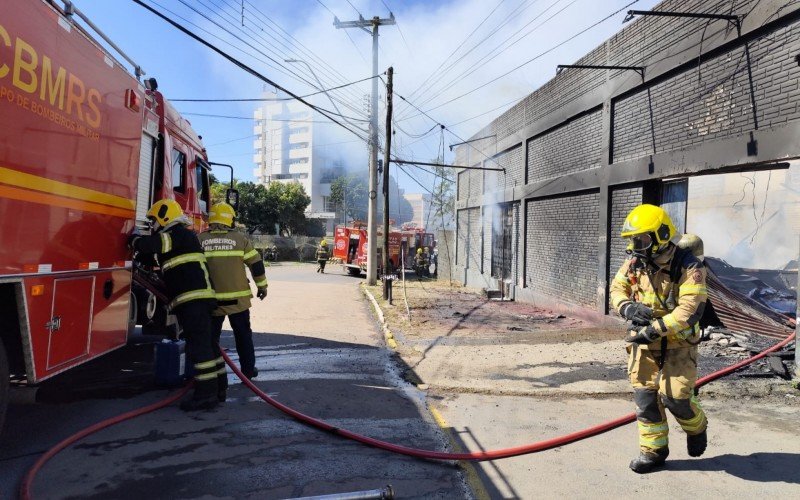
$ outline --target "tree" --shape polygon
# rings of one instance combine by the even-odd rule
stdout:
[[[229,186],[225,183],[221,183],[213,174],[209,174],[210,191],[211,197],[211,201],[212,205],[217,203],[224,202],[226,193]]]
[[[280,229],[280,233],[288,236],[303,233],[306,226],[306,222],[305,211],[311,202],[310,197],[306,194],[302,185],[298,182],[283,183],[277,182],[271,182],[267,189],[267,197],[269,201],[275,207],[276,215],[276,221],[279,225]]]
[[[305,233],[307,226],[306,209],[310,203],[310,198],[299,183],[295,182],[288,183],[272,182],[267,187],[249,182],[241,182],[236,185],[239,195],[238,220],[247,227],[249,234],[258,231],[268,234],[280,234],[288,236]]]
[[[367,181],[361,176],[350,174],[351,175],[340,176],[333,180],[331,184],[331,191],[330,200],[344,212],[346,218],[353,220],[366,220],[368,208],[368,188]]]
[[[431,194],[431,209],[429,215],[432,227],[439,227],[443,229],[451,227],[453,223],[455,196],[454,190],[455,186],[455,173],[453,168],[437,166],[432,168],[436,176],[437,182]]]

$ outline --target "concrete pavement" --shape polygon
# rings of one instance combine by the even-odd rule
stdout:
[[[33,487],[35,498],[285,498],[347,492],[380,488],[390,483],[399,498],[462,498],[468,496],[459,469],[454,464],[417,460],[374,449],[302,425],[260,401],[232,376],[228,402],[215,411],[187,415],[173,406],[99,432],[60,453],[42,469]],[[329,266],[329,274],[316,274],[311,264],[268,267],[269,297],[263,302],[256,301],[253,311],[259,386],[281,402],[340,427],[399,444],[430,449],[443,449],[444,439],[427,410],[420,390],[402,382],[358,288],[358,281]],[[166,392],[145,390],[129,399],[96,400],[94,395],[69,402],[13,407],[7,432],[0,442],[0,497],[11,496],[20,477],[39,452],[89,423],[163,397]],[[24,431],[34,415],[37,426],[35,437]],[[224,332],[223,344],[232,348],[231,332]]]
[[[554,330],[548,325],[539,327],[523,321],[526,330],[509,332],[499,323],[495,329],[483,322],[473,327],[462,321],[441,336],[434,335],[436,301],[429,297],[438,295],[447,303],[446,293],[427,283],[425,293],[409,294],[413,297],[427,297],[425,301],[410,301],[412,322],[404,321],[405,309],[400,294],[395,294],[395,306],[388,306],[378,297],[405,364],[411,368],[406,379],[417,381],[427,391],[430,406],[439,413],[457,447],[464,450],[481,451],[518,446],[569,434],[633,412],[634,407],[625,369],[624,342],[585,328]],[[709,416],[709,448],[702,458],[690,458],[686,452],[685,435],[670,416],[671,454],[665,469],[642,477],[628,470],[628,462],[638,453],[636,425],[631,424],[580,442],[536,454],[476,464],[463,464],[478,498],[638,498],[645,495],[690,499],[731,497],[796,496],[800,491],[797,465],[800,461],[800,440],[797,435],[797,416],[800,409],[800,393],[783,380],[742,380],[727,378],[701,389],[701,401]],[[701,358],[701,372],[708,373],[710,357]],[[411,281],[408,286],[423,286]]]

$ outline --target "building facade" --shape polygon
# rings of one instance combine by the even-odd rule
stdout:
[[[685,17],[641,16],[575,63],[580,65],[617,67],[613,69],[568,68],[485,127],[456,150],[456,165],[503,167],[505,172],[462,170],[457,176],[454,276],[473,288],[504,288],[512,297],[554,307],[608,314],[608,281],[625,257],[625,245],[619,234],[624,216],[642,202],[664,205],[680,227],[693,229],[692,210],[687,208],[689,184],[707,174],[784,170],[800,153],[800,4],[771,0],[707,1],[667,0],[654,7],[654,11],[735,15],[735,19]],[[737,225],[736,219],[723,223]]]
[[[329,202],[331,180],[336,177],[336,172],[342,169],[323,153],[324,149],[319,148],[319,131],[315,126],[320,120],[315,112],[302,103],[279,92],[265,92],[263,96],[267,101],[254,111],[254,153],[253,160],[256,166],[253,172],[257,183],[266,185],[272,182],[299,182],[312,200],[306,211],[307,217],[321,219],[332,229],[332,222],[334,215]]]

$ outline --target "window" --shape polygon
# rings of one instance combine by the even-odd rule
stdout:
[[[335,203],[331,202],[331,197],[327,196],[322,196],[323,204],[323,210],[326,212],[335,212],[336,208]]]
[[[185,178],[186,170],[186,155],[177,149],[173,149],[171,158],[172,182],[174,191],[184,193],[186,184]]]
[[[210,193],[208,171],[201,159],[198,159],[196,165],[196,169],[197,184],[196,184],[198,204],[202,213],[207,215],[210,201],[209,198]]]

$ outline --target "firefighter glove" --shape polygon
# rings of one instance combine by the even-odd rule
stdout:
[[[265,287],[261,288],[258,288],[257,293],[257,297],[259,300],[263,300],[267,295],[267,288]]]
[[[127,247],[132,250],[135,250],[135,244],[136,240],[140,238],[142,235],[136,230],[135,230],[128,236],[127,243]]]
[[[626,342],[644,345],[649,344],[659,339],[661,336],[651,324],[647,326],[636,329],[632,329],[628,331],[628,335],[625,340]]]
[[[653,318],[653,311],[650,307],[638,302],[629,302],[621,308],[620,313],[624,318],[631,321],[636,326],[644,326],[649,325]]]

